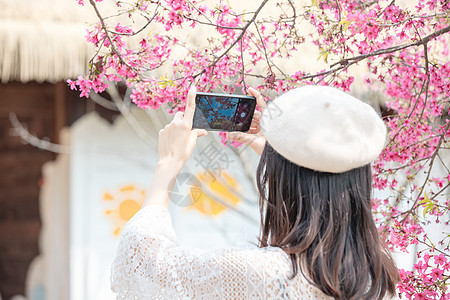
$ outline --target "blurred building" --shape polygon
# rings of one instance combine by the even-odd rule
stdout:
[[[126,88],[119,88],[117,96],[126,103],[121,114],[111,94],[105,93],[96,99],[80,99],[78,92],[70,90],[65,81],[86,73],[88,64],[93,52],[84,38],[88,22],[97,20],[92,10],[79,6],[76,0],[0,0],[0,155],[0,297],[5,300],[24,296],[31,300],[60,300],[114,299],[109,289],[108,270],[123,225],[135,213],[145,198],[157,158],[157,132],[172,118],[163,110],[143,112],[130,105]],[[205,138],[200,139],[192,157],[182,171],[182,179],[172,197],[171,211],[175,229],[183,244],[202,247],[237,246],[255,242],[259,224],[254,183],[255,168],[259,158],[248,148],[233,150],[220,144],[217,134],[210,134]],[[312,45],[304,45],[301,63],[305,68],[318,69],[323,68],[320,62],[312,64],[317,56]],[[410,267],[414,261],[417,248],[411,247],[410,254],[395,255],[401,267]],[[379,105],[385,98],[359,90],[358,96]],[[114,1],[104,1],[101,9],[113,9]],[[365,68],[355,70],[356,77],[362,80]]]
[[[90,9],[85,9],[72,0],[48,0],[39,2],[28,0],[0,0],[0,129],[0,297],[5,300],[26,298],[31,300],[58,299],[113,299],[109,286],[109,266],[113,257],[121,228],[134,213],[145,197],[157,158],[157,132],[172,118],[164,110],[145,112],[128,103],[123,117],[109,95],[105,93],[95,101],[79,98],[79,93],[69,89],[66,80],[86,73],[89,60],[93,53],[85,39],[87,20],[96,20]],[[182,171],[184,181],[179,184],[170,209],[174,216],[174,226],[184,244],[202,247],[241,245],[256,241],[259,226],[254,185],[254,168],[258,159],[250,149],[232,150],[221,145],[217,134],[211,134],[199,142],[193,156]],[[118,95],[128,101],[125,88],[119,88]],[[108,4],[102,2],[102,9],[108,9]],[[199,184],[204,190],[198,194]]]
[[[86,72],[86,66],[91,54],[84,37],[86,30],[86,10],[81,10],[75,1],[48,1],[0,0],[0,88],[0,235],[0,293],[4,299],[9,299],[14,295],[24,295],[27,271],[33,258],[39,254],[39,234],[42,227],[39,206],[39,196],[40,188],[44,183],[41,169],[44,163],[55,159],[57,154],[26,143],[11,123],[10,116],[22,123],[30,134],[56,144],[60,142],[59,133],[62,128],[70,125],[88,111],[97,110],[110,120],[114,114],[90,102],[80,99],[77,93],[70,90],[65,82],[69,78],[74,78]]]

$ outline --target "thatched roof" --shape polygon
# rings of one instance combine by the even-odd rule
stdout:
[[[87,2],[85,7],[79,6],[76,0],[0,0],[0,81],[4,83],[14,80],[25,82],[33,80],[40,82],[45,81],[54,82],[71,78],[76,78],[79,74],[86,74],[88,62],[93,53],[93,48],[85,41],[86,30],[89,26],[89,23],[97,20],[92,9]],[[103,9],[111,4],[101,3]]]

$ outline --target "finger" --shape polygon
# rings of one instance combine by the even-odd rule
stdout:
[[[192,131],[196,133],[197,135],[197,137],[205,136],[207,135],[207,131],[203,129],[193,129]]]
[[[259,115],[254,115],[254,117],[252,119],[251,126],[249,127],[255,127],[259,126],[261,117],[260,113]]]
[[[173,121],[179,121],[183,120],[184,113],[180,111],[178,111],[174,116]]]
[[[207,131],[203,129],[193,129],[191,132],[190,136],[189,134],[188,146],[192,150],[195,145],[198,137],[199,137],[207,135]]]
[[[258,126],[254,127],[251,127],[247,133],[252,134],[256,134],[260,132],[261,130],[262,129]]]
[[[259,120],[261,117],[261,112],[256,110],[254,112],[253,119],[255,119]]]
[[[244,133],[240,132],[228,132],[227,137],[231,140],[249,145],[256,139],[255,135],[251,134]]]
[[[257,104],[261,112],[261,113],[266,109],[267,105],[262,96],[258,91],[251,87],[248,90],[252,96],[253,96],[256,98]]]
[[[189,126],[192,127],[193,118],[195,110],[196,86],[192,86],[189,91],[187,97],[187,102],[183,120],[187,121]]]

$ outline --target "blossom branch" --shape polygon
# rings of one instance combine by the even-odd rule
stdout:
[[[212,27],[223,29],[237,30],[241,31],[245,29],[242,27],[233,27],[220,25],[212,22],[206,22],[198,20],[199,19],[192,18],[188,16],[182,16],[186,19],[203,25],[214,26]]]
[[[411,20],[418,19],[428,19],[436,17],[443,17],[446,15],[443,13],[434,13],[436,14],[421,16],[411,16],[399,22],[390,24],[379,24],[380,27],[394,27],[405,23]]]
[[[428,169],[426,178],[424,180],[422,185],[419,189],[419,192],[414,202],[409,210],[405,212],[405,216],[403,218],[402,222],[405,221],[408,216],[413,210],[417,208],[417,205],[421,197],[425,187],[426,186],[431,175],[431,171],[436,157],[437,157],[438,151],[435,151],[430,157],[430,161]],[[449,130],[450,126],[450,121],[444,128],[443,134],[441,136],[436,146],[436,149],[439,149],[442,143],[444,142],[445,138],[445,133]]]
[[[200,14],[211,23],[213,22],[208,18],[206,14],[199,9],[198,9],[196,5],[189,0],[186,1]]]
[[[272,75],[273,73],[271,66],[275,67],[286,79],[287,75],[282,71],[282,69],[275,64],[268,55],[266,46],[264,45],[264,41],[258,27],[256,23],[254,23],[254,25],[258,34],[259,38],[261,42],[262,51],[264,54],[270,74]],[[255,43],[255,44],[259,51],[261,51],[261,50],[257,43]]]
[[[388,54],[402,50],[406,48],[422,45],[427,43],[433,39],[437,37],[450,31],[450,25],[431,34],[430,34],[423,38],[415,42],[405,44],[391,47],[383,49],[379,49],[369,53],[357,56],[351,58],[343,59],[335,63],[330,66],[331,68],[337,65],[344,65],[347,67],[353,64],[370,57],[377,56],[385,54]]]
[[[267,4],[268,0],[264,0],[260,5],[253,15],[252,19],[249,21],[247,23],[243,28],[241,33],[226,50],[209,65],[208,68],[213,68],[220,60],[222,58],[242,39],[245,33],[248,28],[256,19],[258,15],[264,6]],[[192,76],[195,78],[201,75],[206,72],[207,68],[204,68],[202,71]],[[89,0],[92,1],[94,0]]]
[[[242,81],[244,88],[245,93],[247,93],[247,86],[245,82],[245,66],[244,62],[243,45],[243,39],[241,39],[240,44],[241,59],[242,69]]]
[[[150,19],[148,17],[147,19],[147,23],[144,25],[138,30],[136,32],[128,33],[119,32],[111,31],[112,34],[128,36],[134,36],[140,33],[141,32],[150,25],[158,14],[158,9],[160,6],[159,2],[158,5],[155,9],[155,11],[153,15]]]
[[[112,51],[116,54],[120,62],[132,70],[134,70],[134,68],[132,67],[125,61],[120,53],[115,46],[113,40],[110,36],[109,30],[108,30],[103,18],[100,13],[94,1],[95,0],[89,0],[90,3],[93,7],[97,16],[99,19],[102,27],[105,33],[106,37],[109,41],[111,46]]]
[[[422,119],[424,111],[425,111],[426,104],[428,100],[428,95],[430,79],[429,66],[428,50],[428,46],[427,43],[425,43],[423,44],[424,50],[424,57],[425,63],[424,61],[425,67],[425,73],[427,77],[427,79],[425,83],[425,98],[423,107],[420,115],[418,119]],[[419,102],[419,99],[416,101]]]

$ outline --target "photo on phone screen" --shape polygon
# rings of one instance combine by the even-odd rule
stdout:
[[[197,93],[196,98],[196,106],[193,123],[193,128],[200,128],[208,130],[233,131],[241,131],[245,132],[249,130],[256,105],[256,99],[251,96],[231,95],[207,93]]]

